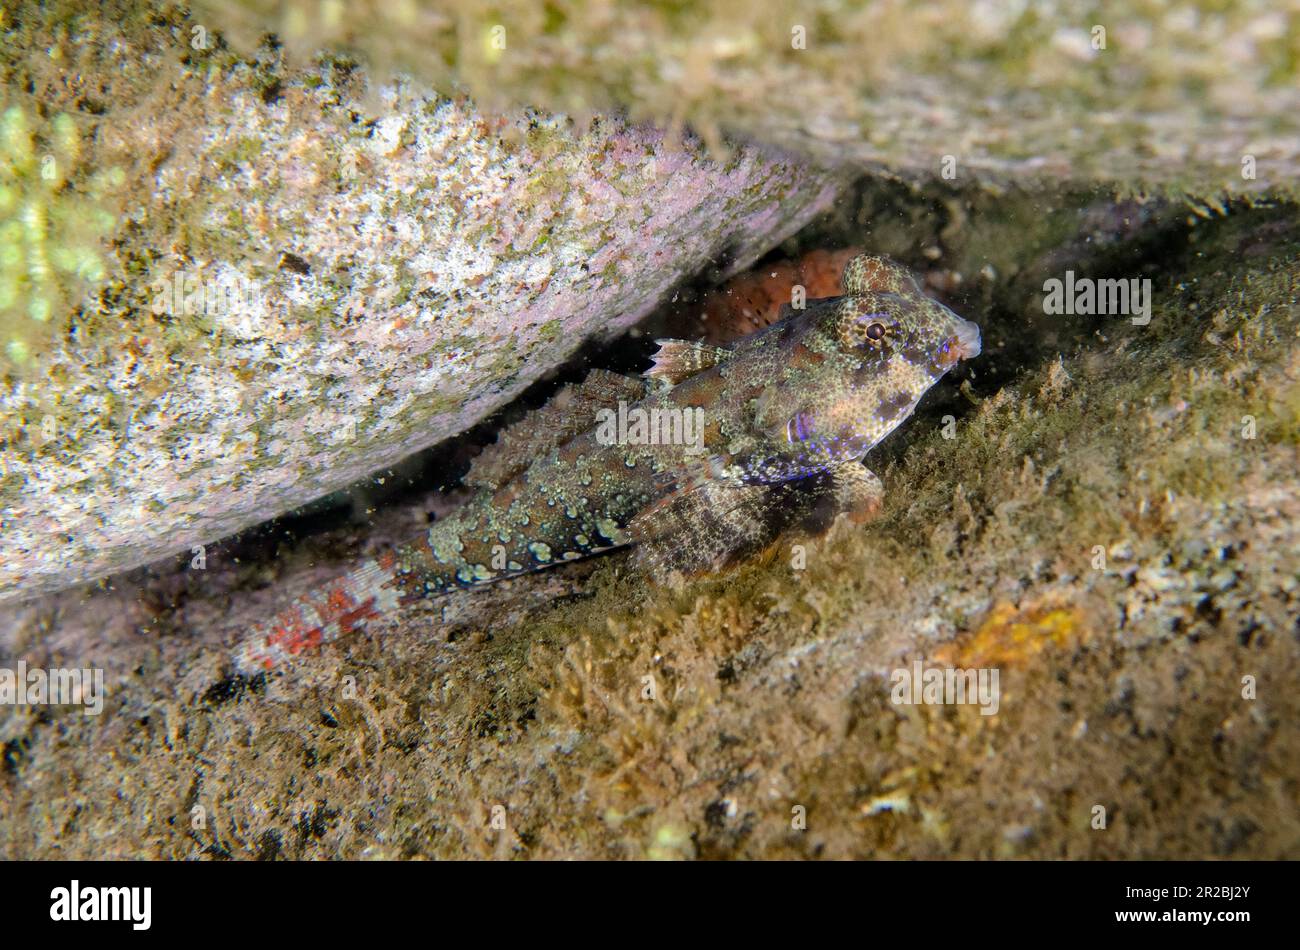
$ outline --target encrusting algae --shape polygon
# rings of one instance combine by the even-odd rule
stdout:
[[[0,333],[3,337],[3,354],[11,364],[26,365],[44,338],[63,331],[85,296],[106,278],[107,259],[102,244],[117,226],[111,195],[124,182],[124,173],[115,167],[91,171],[81,166],[82,136],[73,117],[61,112],[47,122],[36,122],[21,106],[0,104]]]

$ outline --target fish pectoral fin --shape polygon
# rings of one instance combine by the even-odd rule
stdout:
[[[654,364],[642,374],[648,379],[665,381],[672,386],[681,381],[721,363],[731,355],[730,350],[703,342],[672,339],[657,339],[659,349],[653,357]]]
[[[773,486],[737,483],[718,479],[704,479],[691,482],[659,499],[631,520],[629,530],[636,544],[633,563],[661,583],[671,581],[675,575],[693,576],[718,569],[738,558],[759,550],[774,537],[768,526],[774,499]]]
[[[884,492],[883,484],[877,476],[857,460],[851,460],[833,466],[829,471],[830,483],[828,487],[835,517],[842,515],[854,523],[861,524],[871,519],[879,512],[882,505]]]
[[[617,409],[620,400],[631,403],[646,397],[646,384],[643,380],[600,369],[593,369],[581,383],[565,385],[544,405],[501,431],[495,444],[486,447],[473,461],[464,481],[472,486],[490,489],[499,488],[528,468],[537,458],[560,446],[592,426],[598,409]]]
[[[637,545],[633,563],[661,583],[707,573],[763,551],[789,530],[822,534],[841,518],[861,524],[879,512],[884,491],[880,479],[855,459],[839,463],[805,478],[770,484],[739,483],[720,479],[696,479],[660,499],[633,518],[628,528]]]
[[[840,520],[859,525],[869,522],[881,509],[884,490],[880,479],[855,458],[833,464],[824,470],[792,484],[798,487],[799,496],[788,503],[785,525],[815,535],[823,534]]]
[[[807,443],[813,441],[817,434],[817,421],[815,413],[810,409],[804,408],[797,411],[786,420],[782,432],[787,442],[792,444]]]

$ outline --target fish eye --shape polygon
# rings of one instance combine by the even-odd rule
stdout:
[[[899,324],[889,309],[884,306],[869,310],[863,307],[867,312],[851,312],[839,315],[837,319],[837,332],[841,341],[845,346],[854,347],[866,344],[876,349],[882,348],[891,334],[899,329]]]

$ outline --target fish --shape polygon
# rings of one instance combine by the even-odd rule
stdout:
[[[371,621],[418,600],[470,589],[624,547],[633,548],[633,565],[661,584],[723,569],[760,551],[794,526],[823,525],[842,514],[860,522],[879,510],[884,485],[863,463],[869,452],[911,415],[920,399],[954,366],[981,353],[980,327],[925,294],[908,269],[882,256],[858,255],[845,266],[841,295],[784,304],[775,323],[728,344],[661,338],[651,366],[638,378],[595,368],[581,383],[564,386],[546,405],[508,428],[474,460],[465,480],[476,494],[413,541],[371,559],[249,629],[236,652],[236,667],[247,672],[271,669],[302,652],[361,630]]]

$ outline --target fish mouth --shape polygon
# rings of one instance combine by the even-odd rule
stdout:
[[[959,319],[954,336],[956,348],[956,359],[961,360],[971,359],[979,355],[981,351],[981,335],[979,326],[973,322]]]

